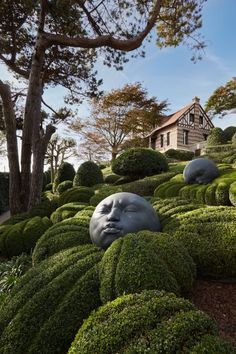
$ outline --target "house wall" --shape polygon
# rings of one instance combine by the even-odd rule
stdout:
[[[176,125],[172,125],[162,129],[161,131],[157,133],[157,137],[156,139],[155,146],[152,146],[152,147],[161,152],[164,152],[170,149],[176,149],[177,147],[177,127]],[[170,143],[171,144],[167,145],[167,135],[168,131],[170,134]],[[164,138],[164,145],[165,146],[161,147],[161,134],[163,134]],[[151,143],[149,139],[149,146],[151,147]]]
[[[203,126],[200,126],[199,119],[202,114],[198,102],[196,102],[194,106],[194,122],[193,126],[184,126],[178,125],[177,128],[177,148],[180,149],[195,151],[195,150],[200,148],[200,144],[199,143],[204,141],[205,140],[204,135],[209,135],[211,128],[203,128]],[[188,130],[188,145],[184,145],[183,140],[184,130]]]

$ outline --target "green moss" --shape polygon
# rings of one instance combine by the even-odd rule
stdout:
[[[215,196],[216,204],[219,205],[231,205],[229,198],[229,190],[230,184],[223,180],[223,181],[218,184],[216,189]]]
[[[82,187],[74,187],[70,189],[67,190],[61,194],[58,201],[58,205],[61,206],[65,204],[73,202],[85,203],[89,203],[90,198],[92,197],[94,193],[92,189],[88,187],[84,187],[80,186]]]
[[[213,184],[215,183],[211,184],[207,187],[207,188],[205,192],[205,201],[207,205],[216,205],[216,201],[215,194],[217,188],[217,184]]]

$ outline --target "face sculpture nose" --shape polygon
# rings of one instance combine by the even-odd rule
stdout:
[[[117,208],[112,208],[110,212],[107,216],[108,221],[119,221],[120,219],[120,210]]]

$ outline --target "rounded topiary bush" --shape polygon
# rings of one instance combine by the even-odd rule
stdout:
[[[217,145],[226,144],[227,142],[227,138],[224,132],[221,128],[213,128],[207,139],[207,146],[213,146]]]
[[[48,229],[39,240],[36,245],[32,256],[33,264],[35,264],[53,255],[58,252],[68,248],[91,243],[89,232],[89,222],[90,218],[86,218],[82,217],[80,218],[78,217],[65,220],[56,224]]]
[[[234,135],[232,137],[232,145],[235,146],[236,146],[236,133],[234,133]]]
[[[168,171],[168,164],[166,159],[164,155],[157,151],[151,149],[143,148],[131,148],[123,153],[112,162],[112,171],[118,175],[127,176],[125,175],[132,176],[136,176],[140,177],[149,176],[163,172]]]
[[[100,278],[101,284],[100,293],[103,303],[112,300],[125,293],[137,293],[143,290],[156,289],[170,291],[179,294],[187,294],[192,288],[195,277],[195,266],[191,257],[181,244],[177,242],[167,234],[160,233],[156,233],[149,231],[141,231],[136,234],[128,234],[124,237],[117,240],[107,249],[103,257],[100,268]]]
[[[51,215],[50,218],[53,224],[54,224],[68,218],[72,217],[79,211],[83,209],[88,205],[87,203],[73,202],[72,203],[68,203],[63,205],[55,210]]]
[[[83,163],[82,163],[78,169],[74,178],[73,182],[74,186],[85,186],[90,187],[97,184],[103,183],[103,175],[101,170],[97,164],[95,162],[91,161],[87,161]]]
[[[75,174],[75,170],[72,164],[71,164],[67,162],[63,162],[58,169],[54,182],[54,190],[56,191],[58,186],[61,182],[66,181],[68,180],[73,181]]]
[[[151,290],[138,294],[126,295],[104,305],[91,315],[83,324],[77,334],[68,354],[89,354],[94,353],[99,354],[122,353],[128,354],[139,353],[161,354],[164,353],[188,353],[197,354],[208,353],[227,354],[232,352],[231,346],[218,336],[216,326],[212,319],[204,313],[198,310],[189,301],[176,297],[172,294]],[[197,350],[204,347],[202,351]]]
[[[68,203],[75,202],[85,203],[89,203],[90,198],[94,195],[94,191],[91,188],[87,187],[82,186],[78,187],[74,187],[69,189],[64,192],[59,196],[58,205],[61,206]]]
[[[234,126],[230,126],[224,129],[224,133],[226,137],[227,140],[230,141],[231,141],[231,140],[233,136],[236,132],[236,127]]]
[[[96,247],[91,245],[79,246],[59,253],[29,270],[18,282],[12,291],[11,296],[11,301],[6,300],[0,310],[0,353],[22,353],[41,354],[66,353],[76,333],[82,324],[84,319],[87,318],[91,311],[100,305],[99,290],[99,283],[98,270],[97,266],[101,259],[103,253]]]
[[[166,157],[171,158],[182,161],[187,161],[192,160],[194,156],[194,152],[185,150],[177,149],[170,149],[166,151],[165,154]]]
[[[60,195],[65,191],[73,187],[73,182],[71,180],[67,180],[62,182],[57,186],[57,193]]]
[[[46,217],[40,218],[42,217],[37,216],[30,219],[24,220],[16,224],[10,226],[5,229],[0,236],[1,241],[0,242],[0,254],[5,257],[10,258],[14,256],[17,256],[24,252],[29,254],[33,250],[37,241],[41,236],[52,224],[50,220]]]
[[[110,195],[111,195],[115,193],[122,192],[122,191],[121,187],[117,186],[107,186],[103,188],[102,188],[95,193],[90,199],[89,203],[93,206],[97,206],[101,201]]]
[[[112,184],[119,180],[120,178],[121,177],[115,174],[110,174],[104,177],[104,182],[108,184]]]
[[[198,209],[178,215],[171,219],[163,227],[163,231],[171,233],[176,238],[186,247],[193,258],[197,266],[198,273],[205,276],[210,276],[214,278],[227,278],[236,277],[236,259],[235,255],[236,243],[236,236],[235,232],[236,228],[236,211],[234,208],[225,206],[213,207],[208,206],[208,207]]]

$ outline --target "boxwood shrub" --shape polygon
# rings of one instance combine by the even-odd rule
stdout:
[[[236,226],[236,211],[234,208],[225,206],[217,207],[209,207],[201,208],[175,216],[176,217],[168,220],[170,221],[163,226],[163,231],[166,232],[172,233],[174,237],[181,241],[188,250],[196,263],[199,274],[206,276],[210,276],[214,278],[228,278],[236,276],[236,259],[235,255],[236,243],[236,236],[235,232]]]
[[[62,182],[58,185],[56,190],[59,195],[60,195],[65,191],[73,187],[73,182],[70,180],[66,180]]]
[[[174,160],[187,161],[192,160],[194,156],[194,152],[185,150],[177,149],[170,149],[166,151],[165,154],[166,157],[176,159]]]
[[[120,176],[115,174],[110,174],[104,177],[104,182],[108,184],[112,184],[116,182],[116,181],[120,179]]]
[[[76,186],[85,186],[90,187],[97,184],[103,183],[103,174],[101,170],[97,164],[95,162],[91,161],[87,161],[83,163],[82,163],[78,169],[74,178],[73,185]]]
[[[55,177],[54,184],[54,191],[56,191],[58,186],[61,182],[66,181],[68,180],[73,181],[75,174],[75,170],[72,164],[71,164],[67,162],[63,162],[59,167],[57,173]]]
[[[218,336],[215,323],[204,313],[196,309],[189,301],[176,297],[172,294],[152,290],[148,290],[138,294],[125,295],[115,300],[104,305],[90,315],[80,328],[70,349],[68,354],[89,354],[94,353],[99,354],[122,353],[128,354],[139,353],[161,354],[164,353],[215,353],[220,354],[233,353],[231,346]],[[204,348],[204,351],[198,351],[199,348]]]
[[[0,353],[29,353],[33,354],[40,353],[48,354],[59,353],[66,353],[77,331],[85,318],[87,318],[91,311],[100,305],[99,290],[99,281],[97,264],[101,261],[102,253],[97,247],[90,245],[70,249],[54,256],[28,271],[19,281],[13,290],[11,296],[11,301],[6,300],[0,310]]]
[[[89,221],[83,218],[73,218],[65,220],[56,224],[47,230],[39,240],[36,245],[32,256],[33,264],[40,262],[46,258],[60,251],[68,248],[85,244],[91,243],[88,226],[89,226]]]
[[[123,176],[137,176],[142,177],[154,175],[168,170],[168,164],[166,159],[164,155],[160,152],[145,148],[132,148],[125,151],[112,162],[112,171],[117,174]]]
[[[68,203],[72,202],[89,203],[90,198],[94,195],[94,191],[91,188],[87,187],[81,186],[79,187],[74,187],[69,189],[64,192],[59,196],[58,205],[61,206]]]
[[[196,273],[195,266],[191,257],[181,244],[177,242],[167,234],[150,232],[151,231],[141,231],[136,234],[128,234],[124,237],[117,240],[108,248],[103,257],[100,268],[100,279],[101,285],[100,292],[101,298],[104,303],[124,294],[141,292],[143,290],[156,289],[170,291],[179,294],[187,294],[192,288]]]
[[[50,220],[46,217],[42,218],[38,216],[29,219],[27,219],[13,225],[9,225],[0,235],[0,254],[5,257],[10,258],[13,256],[17,256],[24,252],[29,254],[33,249],[37,241],[41,236],[52,224]]]
[[[68,218],[72,217],[79,211],[83,209],[88,205],[87,203],[73,202],[71,203],[69,203],[65,204],[58,208],[52,213],[50,218],[53,224],[54,224]]]

